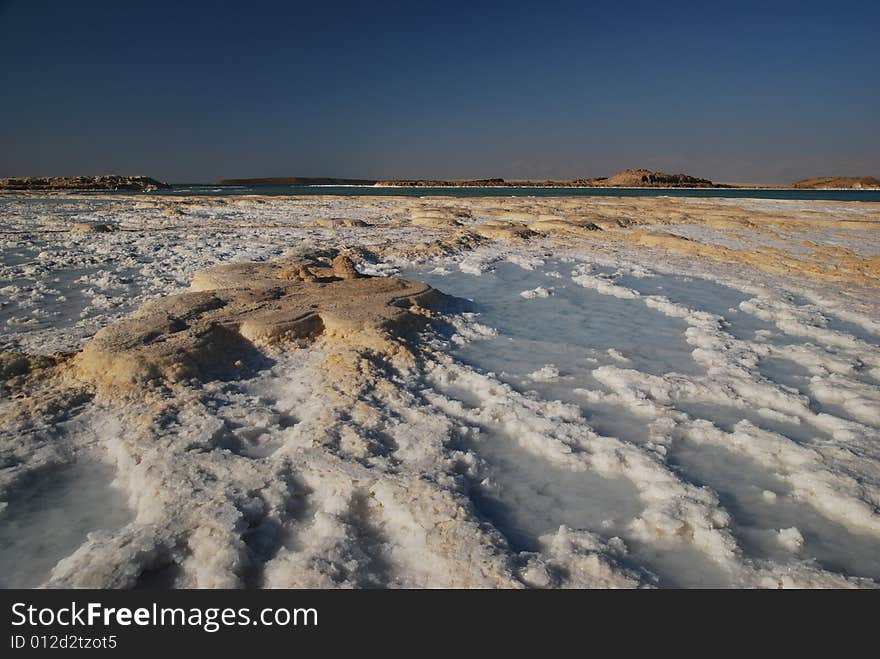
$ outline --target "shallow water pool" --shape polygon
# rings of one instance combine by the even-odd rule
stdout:
[[[89,533],[97,531],[114,531],[128,523],[134,517],[125,502],[125,496],[113,487],[114,469],[103,463],[88,459],[82,459],[67,465],[54,468],[39,474],[17,491],[0,515],[0,588],[35,588],[47,580],[53,567],[62,559],[74,552],[86,539]]]

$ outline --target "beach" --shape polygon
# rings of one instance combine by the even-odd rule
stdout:
[[[649,196],[473,196],[469,196],[9,195],[0,199],[0,372],[4,394],[0,402],[0,553],[5,587],[176,588],[264,588],[877,587],[880,578],[880,202]]]

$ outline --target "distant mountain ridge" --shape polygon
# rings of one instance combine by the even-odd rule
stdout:
[[[97,176],[39,177],[20,177],[0,178],[0,190],[42,191],[87,190],[110,190],[151,191],[171,188],[168,184],[149,177],[141,176],[101,175]]]

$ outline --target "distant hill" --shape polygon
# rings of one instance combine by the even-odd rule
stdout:
[[[296,177],[271,177],[266,178],[226,179],[219,180],[215,183],[222,185],[247,185],[251,186],[258,185],[373,185],[377,183],[377,180],[334,178]]]
[[[42,177],[28,177],[0,178],[0,190],[33,191],[41,191],[116,190],[151,191],[170,188],[169,184],[144,176],[104,175],[100,176]]]
[[[800,189],[880,189],[880,179],[873,177],[821,177],[817,178],[804,179],[793,183],[792,187]]]
[[[606,178],[587,179],[587,184],[598,187],[669,187],[700,188],[727,187],[714,183],[707,179],[699,178],[684,174],[670,174],[643,169],[627,169]]]

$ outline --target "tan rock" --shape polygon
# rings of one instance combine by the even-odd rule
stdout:
[[[353,262],[350,257],[343,255],[339,255],[334,258],[332,264],[332,269],[333,275],[342,279],[354,279],[362,276],[357,270]]]

